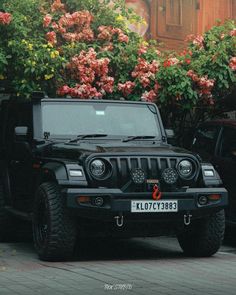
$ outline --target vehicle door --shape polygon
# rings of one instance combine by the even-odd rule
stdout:
[[[6,167],[10,185],[10,190],[12,202],[19,208],[21,205],[26,206],[26,204],[21,202],[24,200],[29,199],[32,189],[32,158],[30,154],[24,146],[23,142],[17,142],[15,135],[15,127],[22,126],[27,126],[29,129],[29,134],[32,133],[31,120],[31,116],[30,105],[17,104],[9,107],[7,120],[6,120],[4,145],[5,155]]]
[[[215,164],[220,175],[223,181],[224,186],[225,186],[229,193],[229,216],[230,220],[236,222],[236,176],[235,178],[236,170],[236,128],[230,127],[224,127],[221,134],[219,143],[217,151],[217,155],[215,160]]]

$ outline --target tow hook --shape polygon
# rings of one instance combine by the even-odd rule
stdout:
[[[114,217],[116,221],[116,225],[119,227],[122,227],[124,223],[124,218],[122,214],[119,215]]]
[[[192,215],[188,213],[184,215],[184,223],[187,227],[191,222],[191,219]]]

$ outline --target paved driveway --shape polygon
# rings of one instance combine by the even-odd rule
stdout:
[[[53,295],[68,294],[139,294],[154,295],[170,294],[193,295],[197,294],[236,295],[236,242],[231,240],[225,243],[217,254],[210,258],[190,258],[184,257],[175,238],[168,238],[137,239],[113,241],[100,240],[83,242],[76,250],[76,254],[72,261],[60,263],[49,263],[38,260],[33,248],[32,242],[0,244],[0,295],[9,295],[18,294],[22,295],[33,294],[48,294]]]

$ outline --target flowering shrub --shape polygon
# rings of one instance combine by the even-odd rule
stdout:
[[[10,13],[6,13],[0,12],[0,25],[9,25],[12,19],[12,17]]]
[[[7,37],[0,40],[0,79],[8,78],[11,82],[14,91],[19,95],[29,96],[35,90],[42,90],[53,96],[57,95],[83,98],[116,99],[123,97],[128,100],[134,100],[155,101],[163,110],[171,108],[175,110],[180,108],[189,110],[194,107],[209,106],[214,106],[216,102],[231,92],[236,84],[236,29],[234,21],[228,21],[223,25],[214,27],[202,36],[188,36],[188,47],[181,52],[160,52],[155,41],[146,42],[139,36],[128,29],[128,23],[141,20],[125,8],[125,0],[113,1],[113,5],[109,0],[14,0],[5,0],[0,4],[0,8],[7,12],[0,12],[0,34]]]
[[[8,63],[7,60],[7,55],[4,49],[4,46],[3,46],[1,47],[0,48],[0,80],[4,80],[4,74],[5,74]],[[12,15],[9,13],[5,13],[0,11],[0,27],[5,25],[9,25],[12,19]]]

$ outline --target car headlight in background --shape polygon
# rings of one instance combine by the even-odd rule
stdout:
[[[191,176],[193,170],[193,166],[191,162],[188,160],[183,160],[179,162],[178,167],[178,171],[180,175],[181,176],[185,178],[187,178]]]

